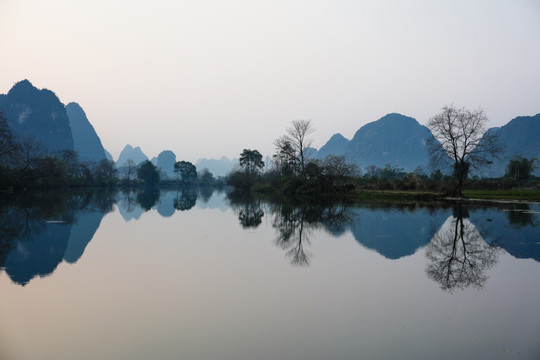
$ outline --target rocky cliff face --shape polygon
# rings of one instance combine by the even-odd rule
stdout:
[[[40,90],[35,87],[26,79],[15,84],[9,92],[0,98],[0,106],[3,110],[5,116],[8,120],[9,125],[15,135],[20,139],[32,137],[39,142],[50,151],[54,152],[62,150],[74,150],[74,142],[68,116],[65,108],[58,98],[52,91],[45,89]]]
[[[76,103],[72,102],[65,107],[72,133],[75,152],[77,151],[81,160],[100,161],[106,158],[106,154],[100,139],[94,128],[89,121],[83,109]]]

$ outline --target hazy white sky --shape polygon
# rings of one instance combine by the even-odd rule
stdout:
[[[184,1],[174,0],[0,0],[0,93],[5,93],[18,81],[28,78],[36,87],[52,89],[64,104],[75,100],[83,107],[106,147],[116,158],[125,144],[139,145],[150,158],[165,149],[174,150],[179,160],[195,161],[201,157],[237,156],[245,148],[256,148],[264,154],[273,154],[273,140],[284,132],[292,119],[311,119],[315,125],[314,146],[319,148],[337,131],[350,139],[361,126],[394,111],[416,118],[423,125],[446,104],[485,109],[492,126],[501,126],[518,115],[533,115],[540,112],[540,0],[415,0],[411,1],[281,0]]]

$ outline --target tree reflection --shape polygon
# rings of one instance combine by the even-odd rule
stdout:
[[[256,199],[250,195],[235,193],[229,193],[228,196],[229,204],[233,210],[238,216],[238,219],[241,225],[244,229],[251,228],[256,228],[262,223],[262,219],[264,215],[264,212],[262,208],[262,202],[260,199]]]
[[[311,226],[307,226],[306,217],[306,208],[296,208],[281,205],[274,208],[272,212],[272,225],[278,232],[278,236],[275,240],[275,244],[286,251],[286,255],[290,258],[291,264],[295,266],[308,266],[312,255],[304,250],[304,244],[310,244],[309,238],[312,232]]]
[[[122,197],[120,201],[119,202],[119,206],[121,206],[128,214],[133,213],[138,205],[137,198],[137,196],[135,192],[130,190],[124,190],[126,191],[122,191]]]
[[[176,210],[184,211],[189,210],[195,206],[197,198],[197,193],[196,189],[188,187],[184,187],[182,190],[177,193],[177,197],[173,201],[173,205]]]
[[[507,210],[506,212],[509,222],[511,226],[519,229],[524,226],[538,226],[538,221],[535,221],[534,213],[531,210],[529,204],[513,204],[512,208]]]
[[[215,190],[214,188],[210,187],[201,187],[199,190],[202,202],[206,204],[208,202]]]
[[[290,258],[291,264],[295,266],[309,266],[312,256],[313,255],[305,250],[306,245],[310,245],[310,238],[314,230],[323,228],[332,233],[343,231],[355,218],[349,208],[343,204],[321,205],[323,204],[304,204],[301,206],[293,206],[285,204],[275,205],[271,207],[272,219],[272,226],[278,231],[278,236],[275,240],[275,244],[286,251],[286,255]]]
[[[260,202],[252,201],[254,202],[249,202],[244,205],[239,211],[238,216],[240,223],[243,228],[255,228],[259,226],[262,221],[262,217],[264,216],[264,212],[260,206]]]
[[[499,249],[498,247],[488,245],[474,225],[466,217],[461,204],[455,211],[453,216],[449,218],[435,235],[427,247],[426,256],[429,260],[426,271],[428,277],[438,282],[443,290],[451,292],[456,289],[464,289],[468,287],[483,288],[487,279],[486,271],[498,261]]]
[[[146,211],[148,211],[154,207],[159,199],[160,195],[160,193],[159,189],[150,187],[151,188],[144,188],[144,190],[138,193],[136,199],[140,206]]]

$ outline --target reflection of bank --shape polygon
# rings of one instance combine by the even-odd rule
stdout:
[[[463,217],[461,205],[445,222],[439,230],[434,235],[426,250],[426,256],[428,260],[426,271],[428,277],[438,282],[442,290],[451,291],[468,287],[482,288],[485,284],[487,277],[486,271],[498,261],[499,248],[486,243],[478,230],[469,220]]]

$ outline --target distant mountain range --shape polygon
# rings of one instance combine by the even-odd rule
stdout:
[[[224,156],[220,159],[199,159],[195,165],[199,171],[206,168],[216,177],[221,176],[226,176],[234,167],[234,166],[238,164],[238,160],[236,159],[231,160]]]
[[[388,164],[401,168],[408,172],[412,171],[421,166],[426,172],[430,171],[427,142],[432,135],[428,128],[418,123],[415,119],[399,114],[392,113],[385,116],[376,121],[367,124],[361,127],[350,141],[341,134],[336,134],[331,137],[326,144],[319,149],[317,157],[322,159],[328,155],[346,156],[347,160],[364,169],[372,164],[381,168]],[[500,160],[495,162],[490,166],[480,170],[480,175],[487,177],[499,177],[504,175],[509,160],[518,155],[528,158],[536,158],[540,160],[540,114],[536,115],[517,117],[501,128],[495,128],[488,130],[496,133],[503,148],[503,154]],[[537,168],[535,174],[540,174],[540,168]]]
[[[206,168],[216,177],[227,175],[239,161],[236,159],[231,160],[224,156],[220,159],[200,159],[194,164],[199,172],[200,171]],[[175,153],[169,150],[166,150],[161,152],[158,156],[151,159],[151,162],[160,170],[162,175],[165,175],[165,178],[173,178],[177,175],[174,174],[174,162],[183,160],[177,158]],[[129,159],[133,160],[137,165],[144,161],[149,159],[144,153],[140,147],[134,147],[128,143],[121,152],[117,161],[116,162],[116,167],[119,168],[123,167]]]
[[[52,91],[46,89],[38,90],[26,79],[15,84],[7,94],[0,94],[0,106],[13,132],[21,139],[32,136],[52,152],[68,149],[77,151],[82,160],[99,161],[106,158],[112,160],[112,156],[105,150],[98,135],[88,119],[82,107],[72,102],[65,107]],[[364,170],[368,166],[373,165],[382,168],[389,164],[408,172],[420,167],[426,172],[430,172],[427,142],[433,136],[428,128],[420,124],[415,119],[396,113],[392,113],[359,128],[351,140],[338,133],[332,136],[319,150],[312,149],[312,157],[322,159],[329,155],[341,155]],[[480,176],[497,177],[504,175],[509,160],[518,155],[528,158],[540,158],[540,114],[515,118],[503,127],[488,130],[496,133],[504,150],[501,160],[496,161],[488,168],[480,170]],[[219,159],[200,159],[194,164],[199,171],[206,168],[216,176],[226,176],[239,161],[223,157]],[[152,160],[167,178],[175,176],[172,169],[177,156],[171,151],[165,150]],[[122,167],[129,158],[137,164],[148,159],[139,146],[135,147],[128,144],[121,152],[116,162],[116,167]],[[540,166],[535,173],[540,175]]]

